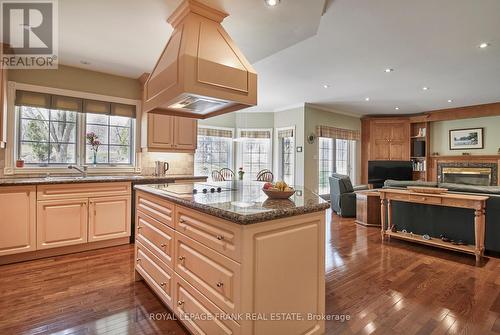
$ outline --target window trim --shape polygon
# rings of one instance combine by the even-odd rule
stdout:
[[[59,95],[92,100],[97,100],[125,104],[136,106],[136,116],[134,128],[135,137],[133,145],[134,164],[123,166],[96,166],[88,165],[89,174],[137,173],[141,173],[141,159],[137,152],[140,152],[141,126],[141,101],[137,100],[71,90],[20,83],[12,81],[8,81],[7,86],[7,144],[5,150],[5,160],[4,175],[40,175],[52,173],[63,174],[74,174],[74,171],[67,169],[67,165],[59,166],[37,167],[27,166],[23,168],[16,168],[15,163],[17,155],[16,149],[18,144],[17,137],[19,119],[16,114],[15,102],[16,90],[22,90]],[[80,127],[80,132],[85,133],[85,127]],[[79,160],[81,155],[77,156],[77,164],[82,164]],[[82,143],[80,143],[77,150],[81,150]]]
[[[277,167],[272,170],[276,170],[278,174],[275,178],[281,178],[282,172],[282,150],[280,140],[278,136],[279,131],[286,130],[292,130],[293,132],[293,179],[292,177],[293,182],[292,185],[295,185],[296,181],[297,167],[297,154],[296,150],[297,146],[296,126],[288,126],[286,127],[279,127],[275,128],[274,136],[276,157],[275,156],[274,165]]]

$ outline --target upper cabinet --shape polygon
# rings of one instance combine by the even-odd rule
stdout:
[[[7,69],[3,68],[0,62],[0,148],[4,148],[7,140],[7,98]],[[4,45],[0,43],[0,59],[3,58],[3,53]]]
[[[146,130],[145,143],[143,143],[143,147],[149,151],[170,152],[195,152],[197,145],[197,120],[192,118],[177,117],[175,116],[147,113],[147,125],[142,129]]]

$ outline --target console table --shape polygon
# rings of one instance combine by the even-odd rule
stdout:
[[[379,189],[381,204],[381,226],[382,242],[386,236],[420,243],[462,252],[475,255],[478,264],[484,252],[485,228],[485,214],[486,200],[490,197],[475,195],[445,193],[441,194],[429,194],[419,193],[407,190],[391,189]],[[391,201],[398,201],[428,205],[466,208],[474,210],[475,216],[474,222],[475,230],[475,245],[455,245],[451,243],[442,241],[435,237],[429,240],[425,239],[421,236],[393,230],[394,226],[392,222],[391,205]]]

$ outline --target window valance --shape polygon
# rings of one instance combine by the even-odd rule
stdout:
[[[360,140],[361,136],[360,131],[333,127],[327,126],[316,126],[316,134],[318,137],[322,137],[338,139],[351,140]]]
[[[271,137],[271,132],[268,130],[241,130],[240,133],[240,137],[243,138],[247,138],[266,139],[270,139]]]
[[[136,105],[131,105],[84,99],[36,92],[17,90],[15,102],[16,106],[25,106],[79,112],[122,116],[134,118],[136,117]]]
[[[198,135],[203,136],[223,137],[228,138],[232,138],[233,136],[232,131],[230,130],[224,129],[210,128],[198,127]]]
[[[286,129],[282,130],[278,130],[278,138],[283,138],[292,137],[294,136],[293,131],[293,129]]]

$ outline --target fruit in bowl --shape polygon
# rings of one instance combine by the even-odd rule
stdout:
[[[296,191],[285,182],[283,181],[279,181],[275,183],[274,184],[269,182],[268,182],[264,184],[262,189],[263,191],[269,198],[274,199],[287,199],[296,192]]]

